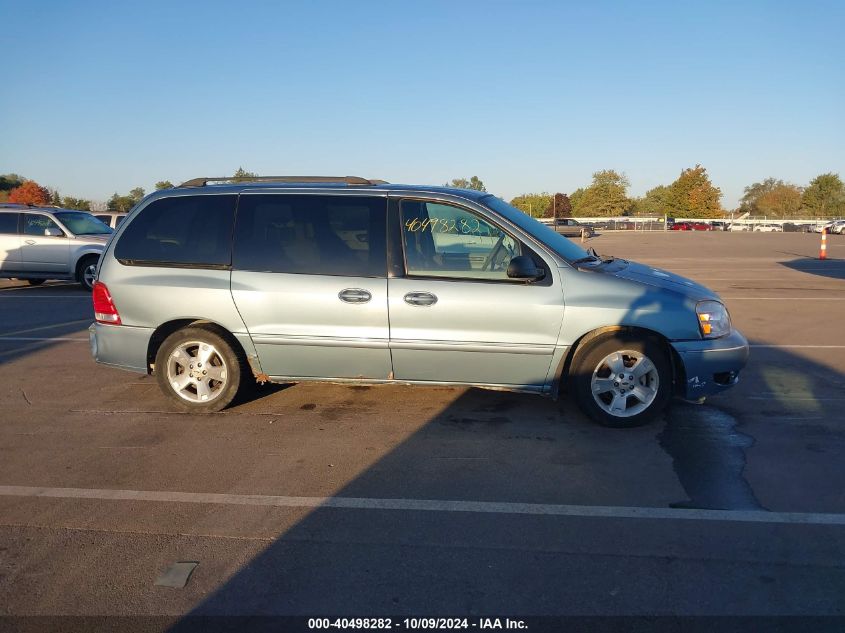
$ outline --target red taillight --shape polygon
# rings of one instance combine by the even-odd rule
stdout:
[[[106,285],[99,281],[95,281],[92,292],[93,304],[96,322],[113,325],[121,325],[121,320],[119,314]]]

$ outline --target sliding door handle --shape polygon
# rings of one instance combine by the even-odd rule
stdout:
[[[369,291],[362,289],[352,288],[342,290],[338,295],[339,299],[345,303],[358,304],[366,303],[370,301],[372,297],[371,293]]]
[[[436,303],[438,299],[435,295],[427,292],[409,292],[404,297],[404,301],[408,304],[414,306],[430,306]]]

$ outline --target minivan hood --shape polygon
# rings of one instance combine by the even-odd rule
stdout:
[[[618,277],[681,293],[697,299],[718,299],[718,294],[706,287],[689,279],[668,271],[634,262],[627,262],[627,266],[622,267],[613,273]]]
[[[719,300],[717,293],[698,283],[674,273],[635,262],[619,259],[615,259],[598,265],[591,264],[583,269],[608,274],[623,279],[675,292],[689,297],[695,300],[714,299]]]

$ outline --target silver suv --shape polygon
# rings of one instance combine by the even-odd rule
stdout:
[[[93,287],[97,263],[112,230],[89,213],[50,207],[37,207],[9,204],[0,206],[0,277],[24,279],[33,285],[38,285],[49,279],[76,280],[89,290]]]
[[[182,409],[208,413],[226,407],[249,383],[311,381],[469,385],[556,396],[564,383],[587,414],[600,423],[619,428],[643,423],[663,409],[673,395],[696,401],[734,385],[749,353],[746,339],[733,328],[725,306],[714,292],[681,276],[624,260],[597,256],[490,194],[453,188],[397,185],[357,178],[278,177],[235,183],[203,178],[148,196],[132,210],[108,243],[93,291],[95,322],[90,329],[91,350],[97,362],[139,372],[154,373],[163,392]]]

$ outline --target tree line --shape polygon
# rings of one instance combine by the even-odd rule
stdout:
[[[628,197],[628,189],[630,184],[626,176],[613,170],[604,170],[593,173],[592,183],[569,194],[531,193],[519,195],[511,200],[512,205],[535,217],[570,216],[589,217],[638,216],[670,216],[696,218],[723,218],[729,213],[721,205],[722,190],[713,185],[704,167],[697,165],[683,170],[674,182],[652,188],[640,197]],[[819,217],[845,217],[845,185],[837,173],[825,173],[814,178],[805,188],[773,178],[746,187],[737,212],[772,218]]]
[[[532,193],[522,194],[510,200],[512,205],[535,217],[559,217],[670,216],[696,218],[722,218],[728,213],[721,206],[721,190],[713,185],[704,167],[698,165],[683,170],[674,182],[652,188],[640,197],[629,197],[630,183],[625,174],[610,170],[597,171],[592,176],[592,183],[569,194]],[[825,173],[814,178],[805,188],[772,177],[745,187],[737,212],[773,218],[818,217],[845,217],[845,184],[837,173]],[[40,205],[51,205],[80,210],[127,212],[145,196],[145,188],[137,187],[122,195],[116,192],[104,203],[62,195],[57,190],[13,173],[0,176],[0,202]],[[486,191],[483,181],[477,176],[450,180],[444,186]],[[255,177],[256,174],[239,167],[231,178],[234,182]],[[175,187],[168,179],[155,183],[155,190]]]

